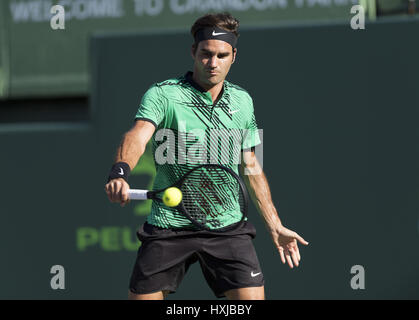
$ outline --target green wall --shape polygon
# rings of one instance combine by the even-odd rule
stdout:
[[[419,72],[419,43],[413,41],[419,30],[419,19],[406,21],[368,24],[366,30],[353,31],[348,24],[301,27],[244,29],[239,41],[238,58],[228,79],[246,88],[254,98],[256,118],[264,136],[263,164],[281,219],[286,226],[300,233],[311,245],[300,249],[302,259],[300,267],[292,270],[283,264],[253,206],[249,216],[258,232],[255,244],[265,277],[267,299],[362,299],[419,298],[418,204],[419,192],[417,111],[419,104],[418,76]],[[189,51],[191,40],[188,35],[174,32],[170,34],[135,34],[95,35],[91,42],[91,121],[8,127],[0,131],[2,179],[0,213],[2,263],[0,267],[0,298],[59,299],[124,299],[136,252],[135,229],[144,222],[146,208],[134,202],[124,209],[108,202],[103,187],[117,146],[123,133],[130,128],[141,96],[152,83],[183,74],[193,66]],[[173,299],[213,299],[197,263],[190,270]],[[130,182],[133,187],[146,188],[151,182],[151,157],[149,153],[141,162]],[[66,271],[66,290],[52,291],[49,286],[51,265],[62,264]],[[352,265],[364,265],[366,274],[365,290],[353,290],[350,286]]]
[[[224,12],[229,11],[242,22],[242,26],[281,25],[300,23],[321,23],[327,21],[347,21],[351,18],[350,9],[358,0],[315,1],[293,0],[251,0],[229,1],[210,0],[202,1],[179,0],[2,0],[0,5],[0,69],[2,68],[1,55],[8,60],[5,64],[9,69],[2,85],[2,71],[0,71],[0,98],[68,96],[86,95],[89,88],[88,61],[88,40],[92,32],[104,31],[109,32],[180,29],[186,32],[197,18],[210,11]],[[62,5],[65,11],[65,29],[53,30],[50,24],[51,18],[56,15],[50,12],[52,5]]]

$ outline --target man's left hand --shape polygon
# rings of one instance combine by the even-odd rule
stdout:
[[[290,268],[293,268],[294,265],[298,267],[301,257],[299,252],[298,243],[299,242],[304,245],[308,245],[308,242],[306,241],[294,231],[288,229],[283,226],[278,226],[271,230],[271,235],[274,243],[280,254],[282,262],[284,265],[287,261]]]

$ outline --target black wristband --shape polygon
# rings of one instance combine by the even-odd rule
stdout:
[[[108,182],[111,180],[119,178],[123,178],[124,180],[128,182],[128,178],[131,171],[131,170],[128,164],[124,162],[116,162],[112,167],[108,178]]]

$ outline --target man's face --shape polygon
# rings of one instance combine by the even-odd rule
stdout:
[[[192,54],[194,61],[194,76],[203,84],[211,87],[223,81],[226,77],[235,58],[236,53],[236,49],[234,49],[234,53],[231,45],[224,41],[218,40],[206,40],[199,42],[195,55],[194,55],[192,47]]]

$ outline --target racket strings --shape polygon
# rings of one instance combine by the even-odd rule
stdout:
[[[204,167],[199,170],[192,172],[183,183],[181,190],[184,196],[183,203],[185,208],[193,219],[202,224],[209,223],[215,228],[221,226],[220,219],[227,214],[237,210],[241,211],[244,205],[243,193],[236,178],[227,171],[218,167]]]

